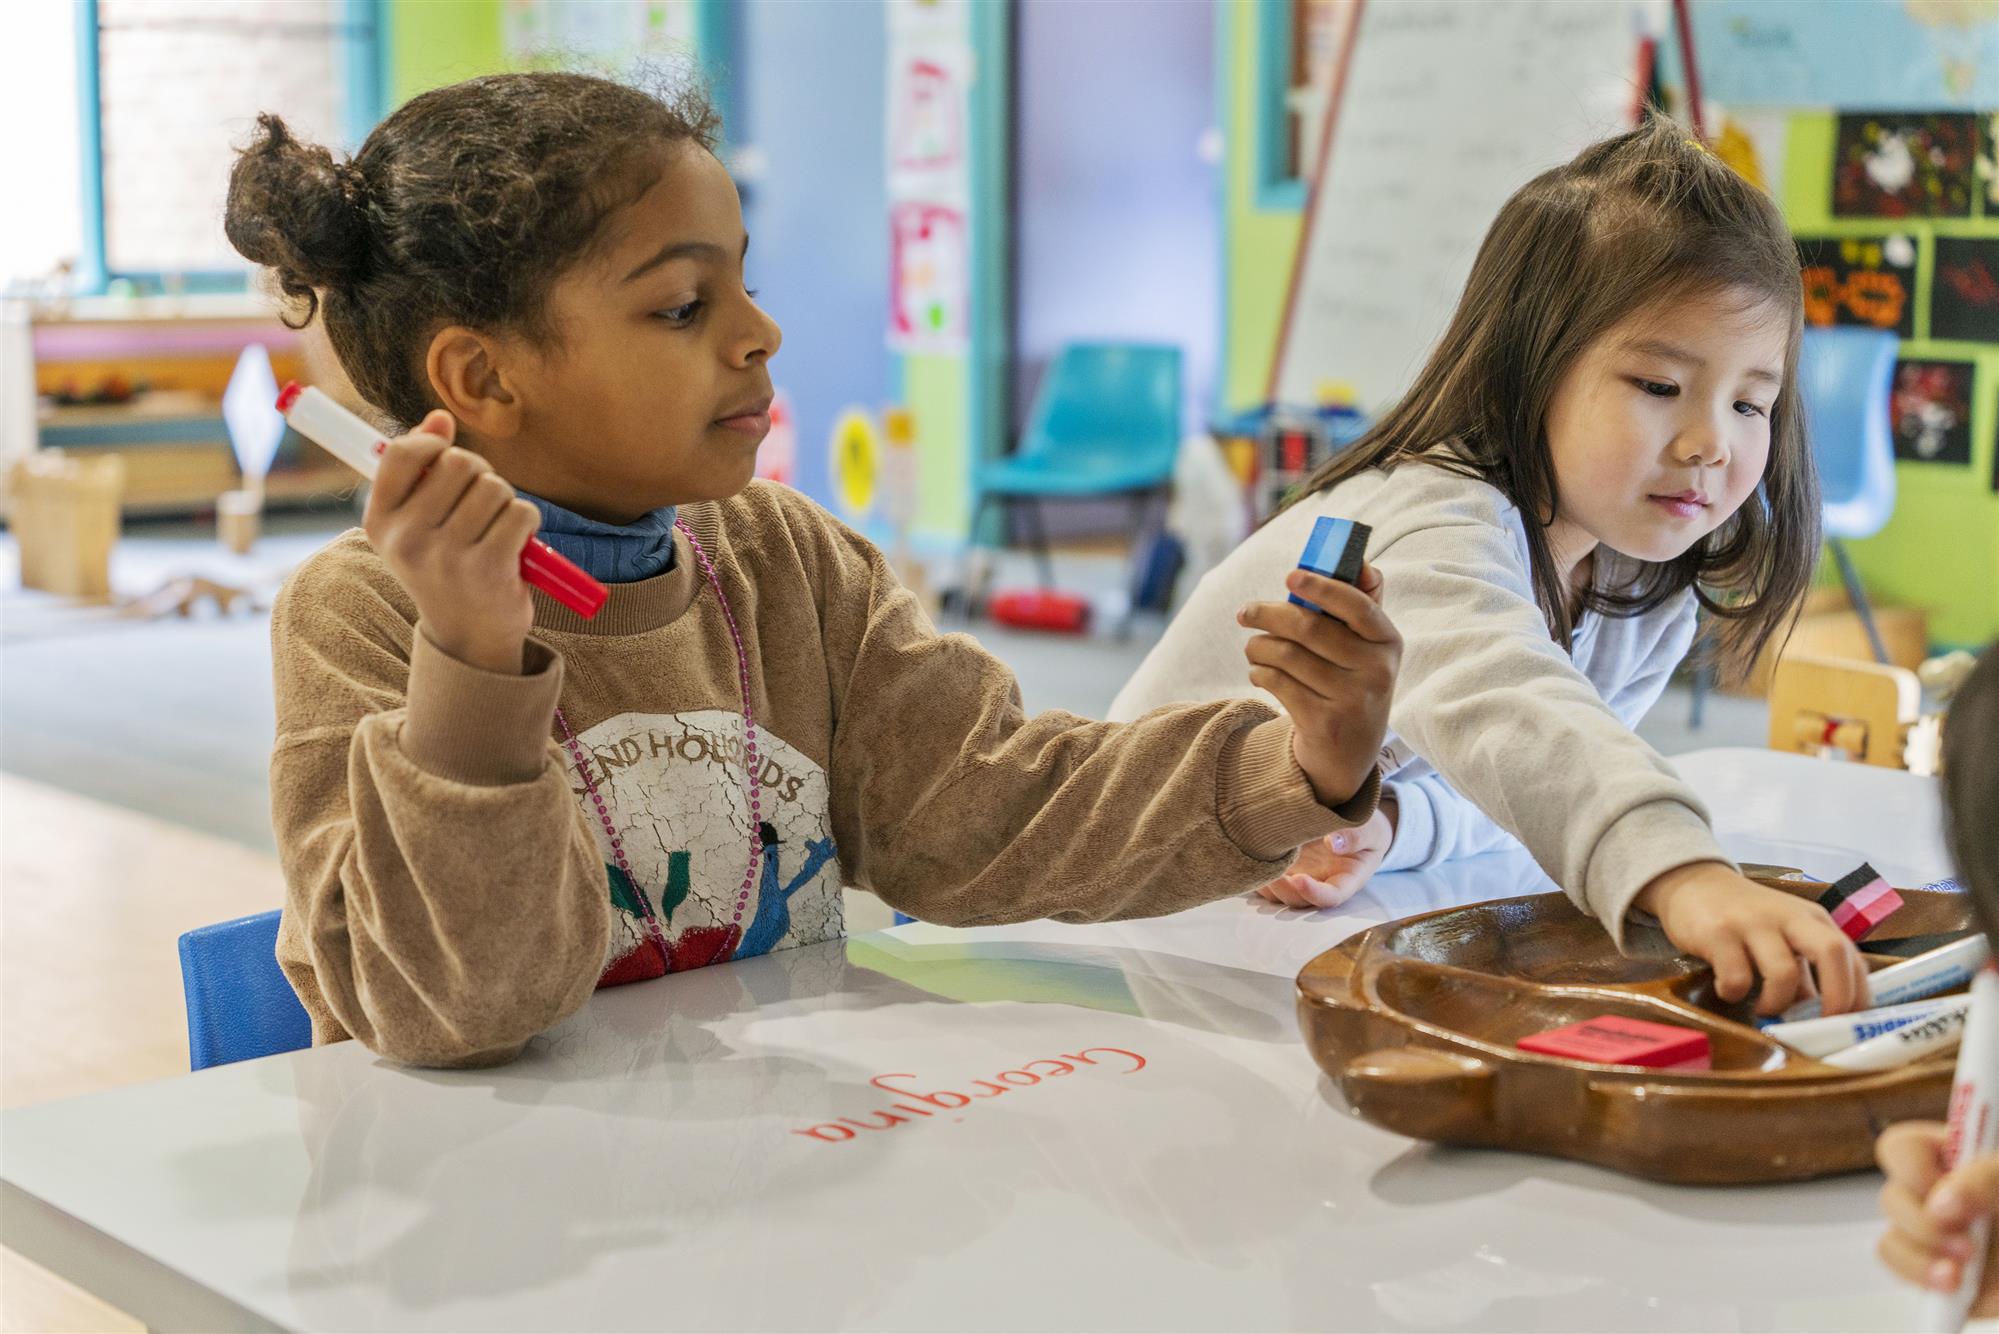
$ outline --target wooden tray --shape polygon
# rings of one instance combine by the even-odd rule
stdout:
[[[1707,964],[1675,952],[1658,929],[1634,924],[1627,932],[1628,957],[1619,955],[1600,925],[1559,894],[1544,894],[1425,914],[1370,929],[1311,961],[1298,976],[1299,1014],[1305,1042],[1356,1113],[1377,1125],[1418,1139],[1569,1157],[1667,1183],[1726,1184],[1800,1180],[1866,1168],[1878,1133],[1896,1120],[1943,1116],[1955,1058],[1936,1057],[1891,1071],[1847,1072],[1794,1052],[1754,1028],[1750,1003],[1728,1004],[1715,996]],[[1519,1051],[1518,1038],[1609,1013],[1702,1029],[1711,1037],[1714,1070],[1688,1073],[1583,1062]],[[1903,888],[1904,906],[1879,929],[1888,938],[1965,930],[1970,923],[1961,895]],[[1758,874],[1761,882],[1810,897],[1825,887],[1814,881]],[[1876,968],[1898,960],[1870,954]]]

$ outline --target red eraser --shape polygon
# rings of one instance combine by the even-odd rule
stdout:
[[[1681,1067],[1711,1056],[1709,1036],[1703,1031],[1612,1015],[1605,1015],[1524,1038],[1516,1044],[1521,1050],[1599,1064],[1616,1064],[1652,1067]]]

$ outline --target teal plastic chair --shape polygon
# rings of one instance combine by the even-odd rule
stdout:
[[[1859,617],[1877,663],[1888,663],[1887,652],[1857,571],[1843,543],[1875,535],[1886,525],[1897,502],[1890,401],[1899,342],[1892,331],[1851,327],[1813,328],[1804,330],[1798,383],[1805,412],[1807,434],[1820,482],[1824,533],[1849,599]],[[1713,688],[1715,672],[1710,662],[1695,669],[1690,726],[1702,726],[1706,694]]]
[[[280,913],[273,911],[199,928],[181,935],[178,944],[187,1014],[191,1070],[197,1070],[308,1047],[311,1043],[310,1019],[276,961],[275,950]]]
[[[1824,530],[1852,604],[1859,615],[1877,662],[1889,660],[1858,575],[1846,550],[1844,540],[1865,538],[1882,531],[1894,511],[1896,495],[1890,400],[1899,340],[1892,331],[1842,327],[1806,329],[1800,360],[1800,389],[1806,413],[1806,425],[1822,489]]]
[[[1180,440],[1182,352],[1174,346],[1115,343],[1080,343],[1066,345],[1046,373],[1018,449],[1009,457],[980,467],[975,473],[974,536],[993,503],[1025,515],[1043,586],[1053,587],[1053,572],[1041,507],[1044,500],[1129,496],[1134,508],[1134,595],[1143,557],[1162,526]]]

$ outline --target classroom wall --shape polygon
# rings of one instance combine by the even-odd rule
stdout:
[[[390,109],[425,90],[467,78],[505,70],[501,26],[502,0],[386,0],[387,33],[386,98]]]
[[[1910,340],[1903,354],[1970,360],[1978,365],[1971,425],[1972,455],[1969,465],[1899,460],[1897,513],[1881,535],[1849,545],[1866,586],[1880,602],[1929,607],[1931,640],[1940,647],[1978,645],[1999,636],[1999,423],[1999,343],[1936,343]],[[1263,402],[1302,221],[1301,209],[1259,200],[1256,179],[1262,5],[1283,0],[1222,0],[1218,6],[1226,81],[1222,90],[1226,139],[1224,387],[1225,406],[1239,410]],[[1881,235],[1895,228],[1878,220],[1831,219],[1829,199],[1837,116],[1822,106],[1786,108],[1780,201],[1794,230],[1815,236]],[[1938,69],[1968,88],[1975,103],[1999,81],[1973,30],[1959,31],[1908,17],[1914,50],[1935,49]],[[1833,13],[1777,0],[1695,0],[1695,14],[1757,29],[1743,40],[1798,42],[1801,15]],[[1932,235],[1999,237],[1999,218],[1989,206],[1981,216],[1902,228]],[[1869,78],[1910,80],[1910,70],[1871,71],[1867,59],[1853,52],[1855,95]],[[1932,241],[1922,242],[1920,318],[1926,321]],[[1820,54],[1799,49],[1799,76],[1824,64]],[[1883,103],[1897,105],[1889,91],[1880,92]]]
[[[1260,206],[1256,186],[1258,143],[1258,105],[1261,71],[1261,5],[1281,0],[1219,0],[1216,5],[1225,145],[1223,324],[1223,407],[1233,411],[1261,404],[1266,393],[1294,257],[1302,229],[1302,212],[1297,208]]]
[[[1936,645],[1975,647],[1999,636],[1999,433],[1999,325],[1985,341],[1946,341],[1924,336],[1903,340],[1903,357],[1972,362],[1974,368],[1969,464],[1897,459],[1897,506],[1888,524],[1878,536],[1847,544],[1870,596],[1882,603],[1930,608],[1930,638]],[[1928,333],[1937,237],[1999,238],[1999,216],[1940,220],[1833,218],[1829,201],[1838,119],[1831,111],[1805,111],[1787,116],[1781,203],[1793,230],[1804,236],[1880,238],[1897,234],[1913,236],[1918,243],[1914,327],[1918,336]]]
[[[808,13],[788,0],[741,5],[722,0],[688,0],[704,6],[696,22],[703,59],[725,112],[725,140],[750,143],[764,129],[779,133],[767,169],[746,191],[746,215],[776,233],[753,243],[752,281],[765,281],[765,297],[794,334],[772,369],[799,412],[796,482],[811,496],[829,502],[828,433],[839,408],[851,403],[877,409],[896,399],[915,412],[920,450],[914,536],[932,549],[961,544],[969,520],[972,456],[1000,447],[1004,406],[995,387],[1003,382],[1006,228],[1000,172],[1004,170],[1007,4],[986,2],[973,8],[974,43],[982,76],[974,86],[973,148],[976,275],[974,346],[961,354],[897,355],[885,351],[887,234],[885,220],[872,236],[854,225],[860,210],[879,209],[882,192],[880,36],[888,14],[883,0],[843,0]],[[391,108],[432,86],[509,68],[503,41],[504,0],[384,0],[387,17],[386,99]],[[820,112],[840,115],[848,140],[862,120],[875,125],[875,148],[867,171],[852,170],[858,195],[847,195],[835,237],[815,239],[807,225],[815,200],[824,202],[833,183],[786,145],[805,146]],[[877,53],[858,80],[842,80],[839,63],[808,59],[809,42],[796,41],[798,20],[824,29],[827,40]],[[853,144],[843,141],[838,163],[854,168]],[[845,347],[826,341],[835,327],[846,332]]]
[[[1216,122],[1214,22],[1208,7],[1196,4],[1100,4],[1044,1],[1017,9],[1015,138],[1014,352],[1013,425],[1024,428],[1046,369],[1064,346],[1079,341],[1117,340],[1174,345],[1182,352],[1183,429],[1205,428],[1213,400],[1218,323],[1220,201],[1217,170],[1199,154],[1203,137]]]
[[[749,57],[736,62],[730,90],[730,141],[755,147],[757,175],[742,186],[745,222],[752,240],[747,277],[761,304],[784,331],[784,346],[771,365],[774,382],[793,408],[798,444],[792,485],[824,503],[832,497],[826,442],[839,415],[851,406],[873,412],[894,395],[892,359],[881,333],[888,285],[887,200],[883,165],[887,51],[883,24],[856,18],[853,6],[800,6],[792,0],[743,0],[732,6],[733,48]]]

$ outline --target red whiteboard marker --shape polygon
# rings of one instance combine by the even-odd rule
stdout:
[[[1949,1109],[1949,1131],[1944,1152],[1952,1171],[1983,1155],[1999,1152],[1999,967],[1988,963],[1972,982],[1970,997],[1971,1014],[1965,1026]],[[1946,1334],[1961,1330],[1980,1290],[1992,1221],[1988,1218],[1972,1225],[1970,1258],[1964,1263],[1955,1292],[1930,1294],[1928,1328]]]
[[[318,389],[290,382],[281,391],[276,405],[293,429],[321,446],[371,480],[388,445],[379,432]],[[605,586],[540,540],[531,537],[520,555],[521,577],[585,619],[594,617],[609,595]]]

